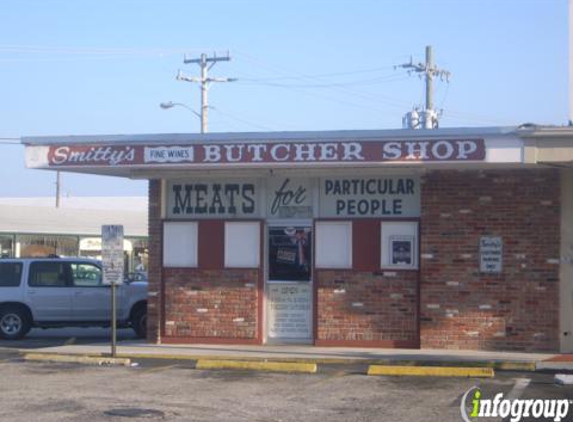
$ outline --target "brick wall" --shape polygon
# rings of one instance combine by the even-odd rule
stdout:
[[[161,180],[149,180],[149,284],[148,307],[148,340],[152,342],[187,341],[232,340],[250,342],[259,342],[258,334],[260,329],[258,316],[259,290],[259,269],[223,269],[223,221],[204,220],[199,227],[199,258],[201,269],[181,268],[162,268]]]
[[[420,271],[401,271],[385,273],[379,269],[379,220],[356,220],[353,224],[353,270],[315,270],[316,302],[315,318],[316,344],[411,347],[450,348],[493,350],[555,351],[559,348],[559,286],[560,188],[558,171],[521,169],[488,171],[431,171],[422,177],[420,235]],[[236,342],[255,342],[261,330],[258,319],[260,298],[258,292],[259,270],[221,269],[221,260],[208,251],[221,249],[221,231],[216,222],[204,222],[200,232],[217,241],[207,244],[201,269],[164,269],[162,286],[161,254],[160,181],[152,180],[149,184],[149,269],[150,285],[148,335],[150,341],[159,341],[159,320],[164,316],[165,328],[161,341],[172,339],[230,340]],[[500,236],[503,240],[503,272],[497,276],[479,273],[479,240],[481,236]],[[159,298],[164,287],[166,309],[162,310]]]
[[[349,341],[348,345],[362,346],[399,347],[418,347],[417,304],[417,271],[388,272],[389,277],[380,272],[364,272],[332,270],[317,270],[315,279],[317,284],[317,344],[343,345]],[[371,234],[379,238],[379,231]]]
[[[421,346],[431,348],[453,348],[494,350],[557,351],[559,346],[558,330],[559,324],[559,275],[560,189],[558,172],[553,170],[502,170],[485,172],[471,171],[433,171],[424,176],[421,189]],[[497,276],[479,273],[479,236],[501,236],[503,240],[503,272]]]
[[[164,269],[166,307],[165,311],[166,337],[174,337],[185,338],[190,341],[194,339],[234,339],[253,340],[257,339],[258,320],[257,315],[258,305],[258,270],[243,270],[239,269],[219,270]]]

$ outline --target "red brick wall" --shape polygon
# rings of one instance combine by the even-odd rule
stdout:
[[[174,269],[164,269],[166,310],[165,311],[166,337],[184,337],[188,340],[195,338],[210,339],[208,338],[256,340],[257,336],[258,322],[257,314],[258,284],[259,271],[238,269],[220,270]]]
[[[420,250],[420,274],[414,271],[399,271],[384,275],[379,269],[379,222],[363,221],[354,223],[354,271],[315,270],[316,294],[315,328],[317,344],[364,345],[415,347],[420,340],[422,347],[497,350],[558,351],[559,279],[559,176],[556,170],[525,170],[469,171],[432,171],[423,176],[421,191]],[[220,259],[207,262],[201,269],[163,269],[164,283],[162,288],[161,252],[160,181],[152,180],[149,185],[149,269],[150,285],[148,335],[150,341],[158,341],[161,316],[166,323],[162,341],[173,339],[229,339],[237,342],[254,340],[260,332],[258,284],[259,270],[227,270],[210,268],[220,266]],[[479,274],[479,236],[500,236],[503,240],[503,272],[499,275]],[[160,295],[164,287],[166,309],[161,310]],[[416,297],[420,288],[420,304]]]
[[[224,222],[220,220],[203,220],[199,226],[199,269],[177,268],[179,269],[162,268],[162,252],[161,181],[152,179],[149,183],[149,286],[148,309],[148,341],[155,342],[184,341],[236,340],[255,343],[261,341],[258,337],[259,329],[259,269],[223,269],[223,232]]]
[[[557,351],[559,346],[558,328],[559,324],[559,260],[560,205],[559,172],[552,170],[502,170],[485,172],[471,171],[433,171],[424,176],[421,189],[421,347],[433,348],[541,351]],[[480,274],[479,269],[479,236],[501,236],[503,240],[503,272],[498,275]]]
[[[346,345],[392,347],[418,347],[417,304],[417,271],[388,272],[389,276],[384,276],[382,272],[363,272],[332,270],[317,270],[315,279],[317,284],[317,344],[343,345],[350,342]],[[379,231],[371,234],[379,237]]]

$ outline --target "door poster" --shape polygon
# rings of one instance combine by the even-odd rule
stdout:
[[[271,227],[269,230],[269,281],[311,281],[312,258],[311,254],[312,248],[312,236],[311,229],[307,227]]]

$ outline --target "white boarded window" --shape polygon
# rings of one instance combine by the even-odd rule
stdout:
[[[225,268],[258,268],[260,265],[260,222],[225,222]]]
[[[198,222],[165,222],[163,233],[163,267],[197,267],[198,257]]]
[[[393,222],[383,221],[381,224],[381,268],[385,269],[417,269],[419,260],[418,241],[418,222]]]
[[[316,268],[352,268],[352,222],[323,222],[316,222]]]

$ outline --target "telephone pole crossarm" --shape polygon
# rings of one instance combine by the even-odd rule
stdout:
[[[433,83],[434,79],[437,77],[448,82],[451,75],[450,71],[436,67],[434,63],[433,56],[432,46],[426,46],[426,52],[425,63],[414,64],[412,58],[410,58],[410,62],[395,66],[402,68],[407,69],[409,74],[414,73],[419,73],[420,75],[425,77],[425,109],[422,113],[422,117],[425,122],[424,127],[428,128],[437,127],[439,114],[434,110]]]
[[[237,78],[228,78],[208,77],[208,71],[218,62],[225,61],[229,61],[232,59],[227,52],[227,56],[219,57],[214,54],[210,57],[203,53],[200,58],[190,59],[184,58],[184,64],[194,63],[199,65],[201,72],[201,76],[197,77],[190,77],[183,75],[180,70],[176,77],[177,80],[189,82],[199,83],[201,86],[201,111],[200,115],[201,123],[201,133],[207,133],[208,123],[208,111],[209,107],[208,102],[208,90],[211,83],[228,82],[232,82],[237,81]]]

